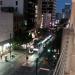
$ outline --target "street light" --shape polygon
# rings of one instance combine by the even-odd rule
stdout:
[[[52,51],[49,49],[46,51],[49,53]]]
[[[40,58],[37,58],[36,63],[36,75],[38,75],[38,70],[37,72],[38,68],[38,59]]]
[[[10,53],[10,59],[11,57],[11,32],[10,35],[10,51],[9,49]]]

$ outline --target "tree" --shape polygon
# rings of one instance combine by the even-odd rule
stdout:
[[[38,36],[47,36],[49,33],[49,29],[47,28],[38,28],[37,32]]]

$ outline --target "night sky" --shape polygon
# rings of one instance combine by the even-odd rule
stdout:
[[[57,12],[61,12],[61,9],[64,8],[65,4],[66,1],[70,2],[71,4],[71,0],[60,0],[56,0],[57,4],[56,6],[56,10]]]

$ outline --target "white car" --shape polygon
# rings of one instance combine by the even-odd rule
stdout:
[[[34,52],[33,49],[29,49],[29,53],[32,54]]]
[[[31,54],[35,52],[39,52],[37,51],[40,49],[36,48],[31,49],[33,48],[29,49],[29,53]]]
[[[33,51],[37,51],[38,53],[39,49],[37,48],[33,48]]]

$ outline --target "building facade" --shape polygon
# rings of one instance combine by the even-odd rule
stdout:
[[[10,34],[11,34],[13,38],[13,14],[11,13],[0,12],[0,36],[1,34],[0,38],[0,42],[2,42],[10,39]]]
[[[35,16],[36,12],[35,14],[36,10],[35,12],[36,8],[37,0],[24,0],[24,17],[25,25],[27,28],[27,30],[33,29],[34,28],[36,23],[35,24],[36,20],[35,22]]]
[[[24,11],[24,0],[0,0],[0,8],[2,11],[9,12],[16,12],[22,15]]]
[[[46,28],[48,27],[49,28],[49,25],[50,25],[49,21],[53,20],[55,17],[54,17],[55,16],[55,6],[56,4],[55,5],[56,1],[55,0],[38,0],[38,16],[37,16],[38,19],[37,19],[38,20],[38,24],[40,26],[40,25]],[[43,23],[42,22],[43,22]],[[42,25],[41,24],[42,24]]]
[[[65,12],[66,16],[65,16],[68,20],[70,18],[71,12],[71,3],[65,3]]]
[[[70,27],[72,27],[74,31],[74,41],[73,39],[74,44],[74,48],[70,50],[72,50],[71,53],[72,51],[71,56],[70,58],[71,58],[70,62],[71,62],[70,68],[71,74],[75,74],[75,0],[72,0],[72,8],[70,21]]]

